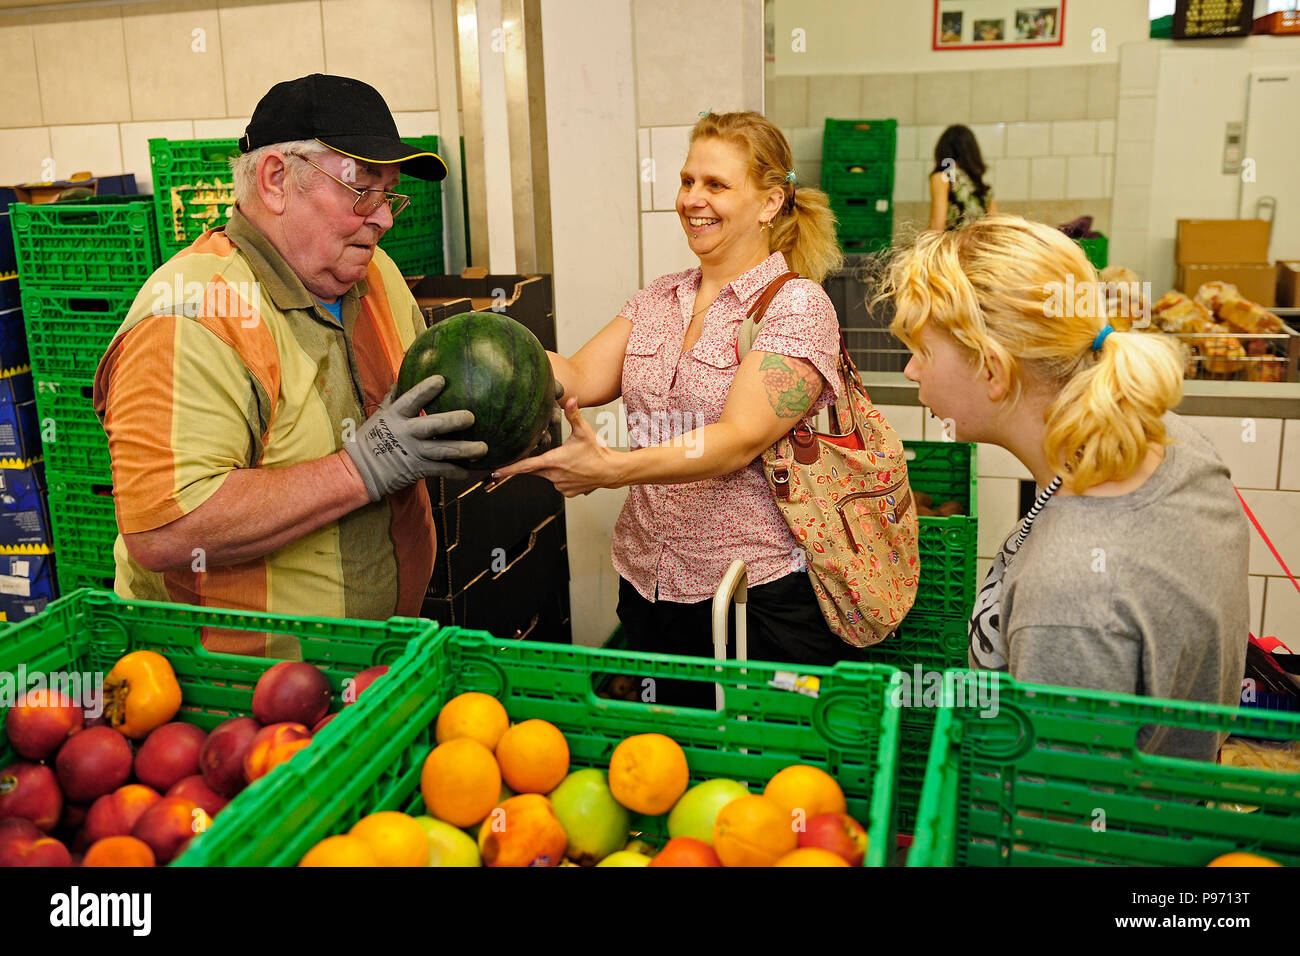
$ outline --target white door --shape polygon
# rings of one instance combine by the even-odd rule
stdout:
[[[1250,74],[1244,157],[1253,161],[1254,182],[1242,182],[1239,216],[1243,218],[1269,217],[1267,209],[1261,207],[1260,200],[1271,199],[1275,203],[1269,260],[1300,259],[1300,168],[1297,164],[1300,153],[1300,132],[1297,128],[1297,119],[1300,115],[1300,69],[1259,70]]]

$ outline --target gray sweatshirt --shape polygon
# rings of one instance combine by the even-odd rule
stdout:
[[[1228,470],[1205,437],[1172,412],[1164,419],[1171,439],[1163,461],[1141,489],[1120,497],[1054,497],[1048,502],[1005,574],[1000,618],[1007,644],[1009,671],[1017,680],[1229,705],[1239,703],[1249,626],[1248,573],[1249,525],[1232,488]],[[1214,761],[1224,735],[1155,726],[1140,731],[1137,744],[1146,752]]]

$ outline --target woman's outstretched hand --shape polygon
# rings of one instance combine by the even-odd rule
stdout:
[[[491,477],[499,479],[518,474],[537,474],[548,480],[566,497],[585,495],[598,488],[611,487],[617,476],[618,453],[609,449],[582,416],[576,398],[570,398],[563,409],[572,429],[572,434],[563,445],[538,456],[527,458],[495,470]]]

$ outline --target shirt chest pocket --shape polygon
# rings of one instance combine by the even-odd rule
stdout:
[[[705,420],[716,421],[721,412],[740,363],[737,354],[738,325],[729,323],[720,327],[706,328],[693,348],[683,360],[676,390],[682,405],[703,416]]]
[[[646,391],[659,394],[664,388],[664,376],[663,363],[658,355],[665,346],[666,330],[648,323],[640,323],[633,326],[625,351],[623,367],[623,391],[625,399],[632,393]]]

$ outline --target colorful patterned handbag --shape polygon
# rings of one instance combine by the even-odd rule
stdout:
[[[829,428],[821,432],[806,418],[763,453],[764,470],[784,519],[802,546],[813,587],[829,628],[845,642],[861,648],[879,643],[895,631],[915,602],[919,578],[918,524],[901,438],[872,403],[840,335],[840,399],[828,410]],[[740,332],[737,350],[742,359],[752,344],[758,325],[778,288],[797,274],[790,271],[772,282],[749,312]]]

